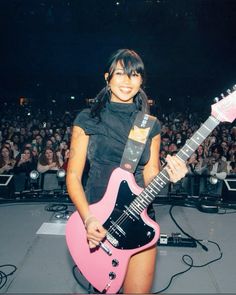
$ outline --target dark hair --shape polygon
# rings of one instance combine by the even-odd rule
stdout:
[[[31,148],[25,147],[22,149],[22,153],[25,153],[25,151],[29,151],[31,159],[35,158],[34,157],[33,153]]]
[[[221,145],[216,145],[212,146],[212,150],[211,148],[212,154],[216,149],[217,151],[220,155],[220,157],[222,157],[224,152],[223,147],[222,149]]]
[[[56,162],[57,166],[60,167],[60,163],[57,155],[54,149],[48,147],[44,149],[40,155],[38,161],[41,165],[45,166],[49,164],[48,159],[46,157],[46,151],[49,150],[53,153],[53,162]]]
[[[8,147],[8,146],[3,145],[0,149],[0,167],[2,167],[6,164],[2,155],[2,150],[4,149],[8,150],[9,154],[9,159],[11,159],[12,161],[13,157],[13,151],[9,148]]]
[[[145,76],[144,65],[142,60],[138,54],[134,51],[129,49],[120,49],[113,53],[108,62],[105,69],[105,73],[108,73],[107,82],[111,80],[117,64],[119,62],[122,64],[124,71],[129,77],[135,72],[141,75],[143,81],[145,81]],[[100,118],[100,111],[104,108],[106,103],[110,101],[111,94],[109,90],[108,85],[99,92],[95,99],[95,103],[91,106],[91,116]],[[145,113],[149,113],[148,99],[144,91],[140,88],[139,92],[135,95],[134,100],[137,109]]]
[[[232,161],[231,160],[230,165],[232,168],[232,170],[235,169],[236,165],[236,163]]]

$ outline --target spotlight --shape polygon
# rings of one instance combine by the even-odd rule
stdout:
[[[37,180],[39,177],[39,172],[36,170],[32,170],[30,173],[30,179],[33,181]]]
[[[214,185],[217,184],[218,180],[216,177],[212,176],[211,176],[209,180],[210,183]]]
[[[57,177],[62,180],[65,176],[66,174],[65,170],[63,169],[59,169],[57,172]]]
[[[58,183],[60,186],[63,191],[64,184],[65,186],[65,181],[66,171],[63,169],[59,169],[57,172],[57,177]]]
[[[32,170],[29,175],[28,181],[28,185],[27,186],[29,187],[30,191],[36,191],[34,190],[39,189],[39,187],[40,173],[36,170]]]

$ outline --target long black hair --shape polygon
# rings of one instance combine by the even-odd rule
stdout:
[[[123,67],[125,73],[130,77],[135,72],[141,75],[143,83],[145,80],[145,76],[144,65],[142,60],[138,54],[134,51],[129,49],[119,49],[111,55],[110,59],[109,59],[105,69],[104,73],[108,73],[107,82],[108,84],[111,79],[116,68],[117,63],[120,62]],[[111,93],[108,85],[102,89],[95,98],[94,103],[91,108],[91,116],[100,118],[100,114],[103,108],[105,107],[106,103],[110,101]],[[144,91],[140,88],[137,94],[135,95],[134,100],[137,110],[147,113],[149,113],[149,109],[148,100],[147,96]]]

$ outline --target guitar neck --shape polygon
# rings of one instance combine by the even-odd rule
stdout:
[[[141,214],[141,212],[151,204],[160,192],[170,181],[169,176],[165,168],[151,181],[151,182],[142,192],[140,195],[138,195],[130,205],[129,208],[137,214]],[[210,116],[193,135],[190,139],[186,141],[185,145],[180,149],[176,156],[185,162],[195,151],[198,147],[207,137],[215,128],[220,122],[219,120],[212,116]]]

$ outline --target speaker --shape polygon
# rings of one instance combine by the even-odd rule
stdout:
[[[224,203],[232,204],[236,204],[236,174],[232,174],[234,175],[229,175],[224,179],[222,191],[222,199]]]
[[[0,198],[12,198],[14,195],[14,188],[13,175],[6,175],[2,174],[1,176],[0,174]]]

